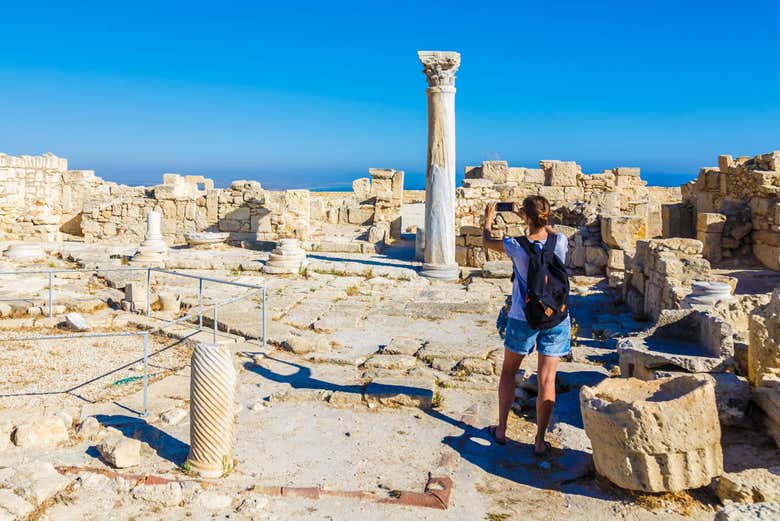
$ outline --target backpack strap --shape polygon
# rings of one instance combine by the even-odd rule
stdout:
[[[550,256],[554,255],[556,245],[558,237],[556,233],[548,233],[547,238],[543,247],[543,253],[549,260]]]
[[[516,240],[518,243],[530,257],[535,251],[534,247],[530,240],[525,236],[521,236],[516,238]]]

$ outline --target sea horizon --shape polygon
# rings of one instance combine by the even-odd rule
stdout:
[[[226,188],[233,182],[239,180],[250,180],[259,182],[265,190],[307,189],[316,192],[347,192],[352,190],[352,181],[359,178],[370,177],[367,172],[350,174],[307,174],[296,176],[286,173],[276,175],[237,171],[214,173],[199,171],[184,172],[180,175],[200,175],[213,180],[216,188]],[[650,186],[671,187],[680,186],[695,179],[699,174],[659,172],[642,172],[641,176]],[[156,176],[150,173],[136,174],[126,173],[102,175],[96,170],[96,175],[108,181],[131,186],[154,186],[162,183],[163,172]],[[425,173],[405,172],[404,190],[425,190]],[[456,178],[456,186],[460,186],[465,175],[459,174]],[[323,178],[327,178],[330,182],[324,182]]]

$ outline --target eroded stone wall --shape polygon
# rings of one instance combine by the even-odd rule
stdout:
[[[0,239],[54,241],[70,236],[82,236],[88,242],[141,242],[146,228],[146,213],[157,210],[162,216],[162,234],[170,245],[184,244],[187,231],[228,231],[232,243],[274,241],[284,237],[294,237],[320,248],[328,248],[329,225],[344,225],[357,251],[374,250],[377,243],[390,242],[401,237],[401,210],[405,196],[403,188],[403,171],[388,169],[368,169],[371,177],[355,180],[352,192],[323,193],[306,190],[268,191],[255,181],[235,181],[226,189],[215,188],[212,179],[193,175],[163,174],[163,184],[150,187],[136,187],[107,182],[95,176],[93,171],[67,170],[67,161],[52,154],[16,157],[0,154]]]
[[[529,195],[542,195],[550,201],[553,209],[553,220],[569,238],[570,244],[569,266],[583,269],[590,275],[606,274],[611,258],[623,257],[610,250],[625,249],[633,251],[636,240],[659,236],[662,232],[662,205],[669,202],[679,202],[681,198],[680,190],[655,187],[649,189],[641,178],[639,169],[619,167],[596,174],[583,174],[580,165],[574,162],[542,160],[539,168],[510,167],[506,161],[486,161],[477,167],[467,167],[462,185],[456,192],[457,259],[460,264],[479,267],[489,260],[500,260],[504,255],[486,250],[482,243],[483,213],[488,200],[521,201]],[[642,224],[631,239],[620,246],[603,235],[612,228],[604,228],[604,219],[609,216],[633,219]],[[521,235],[525,231],[520,217],[508,212],[498,214],[493,230],[496,238]],[[615,272],[624,270],[621,263],[613,263]]]
[[[694,239],[671,238],[663,239],[639,240],[636,244],[636,252],[632,255],[626,255],[624,260],[626,271],[623,291],[625,300],[634,312],[638,315],[656,319],[664,309],[678,309],[682,300],[691,292],[691,283],[695,280],[709,280],[713,278],[710,274],[710,263],[702,257],[702,243]]]
[[[79,228],[81,211],[85,201],[101,198],[109,198],[119,190],[118,185],[106,182],[95,176],[92,170],[68,170],[67,160],[49,153],[38,156],[11,156],[0,153],[0,237],[48,241],[57,240],[61,230],[67,233]]]
[[[702,168],[696,180],[682,187],[685,203],[695,214],[695,235],[704,243],[704,256],[716,264],[729,259],[749,259],[751,253],[763,264],[773,270],[780,270],[780,150],[753,157],[739,157],[735,159],[728,155],[719,156],[719,166]],[[691,231],[681,229],[671,230],[667,233],[682,235]]]

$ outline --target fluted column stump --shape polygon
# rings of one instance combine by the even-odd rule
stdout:
[[[208,478],[218,478],[228,473],[232,468],[232,452],[234,431],[235,393],[237,378],[230,351],[226,346],[206,344],[201,343],[196,346],[191,361],[190,418],[190,450],[185,467],[193,474]]]
[[[428,148],[426,181],[424,259],[423,268],[420,274],[427,277],[448,280],[456,280],[459,276],[459,267],[455,258],[456,241],[455,232],[455,175],[456,159],[455,136],[455,74],[460,64],[460,54],[456,52],[428,51],[419,51],[418,56],[423,65],[423,70],[429,86],[427,90],[428,104]]]

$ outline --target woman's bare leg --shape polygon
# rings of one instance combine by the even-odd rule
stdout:
[[[556,381],[556,375],[559,359],[558,357],[538,354],[538,369],[537,373],[539,390],[537,398],[537,432],[535,442],[535,452],[542,452],[546,449],[545,436],[551,417],[555,403],[556,395],[555,385]]]
[[[505,438],[509,411],[515,398],[515,380],[516,374],[523,360],[524,356],[505,349],[503,362],[498,389],[499,403],[499,421],[495,431],[495,436],[499,441]]]

